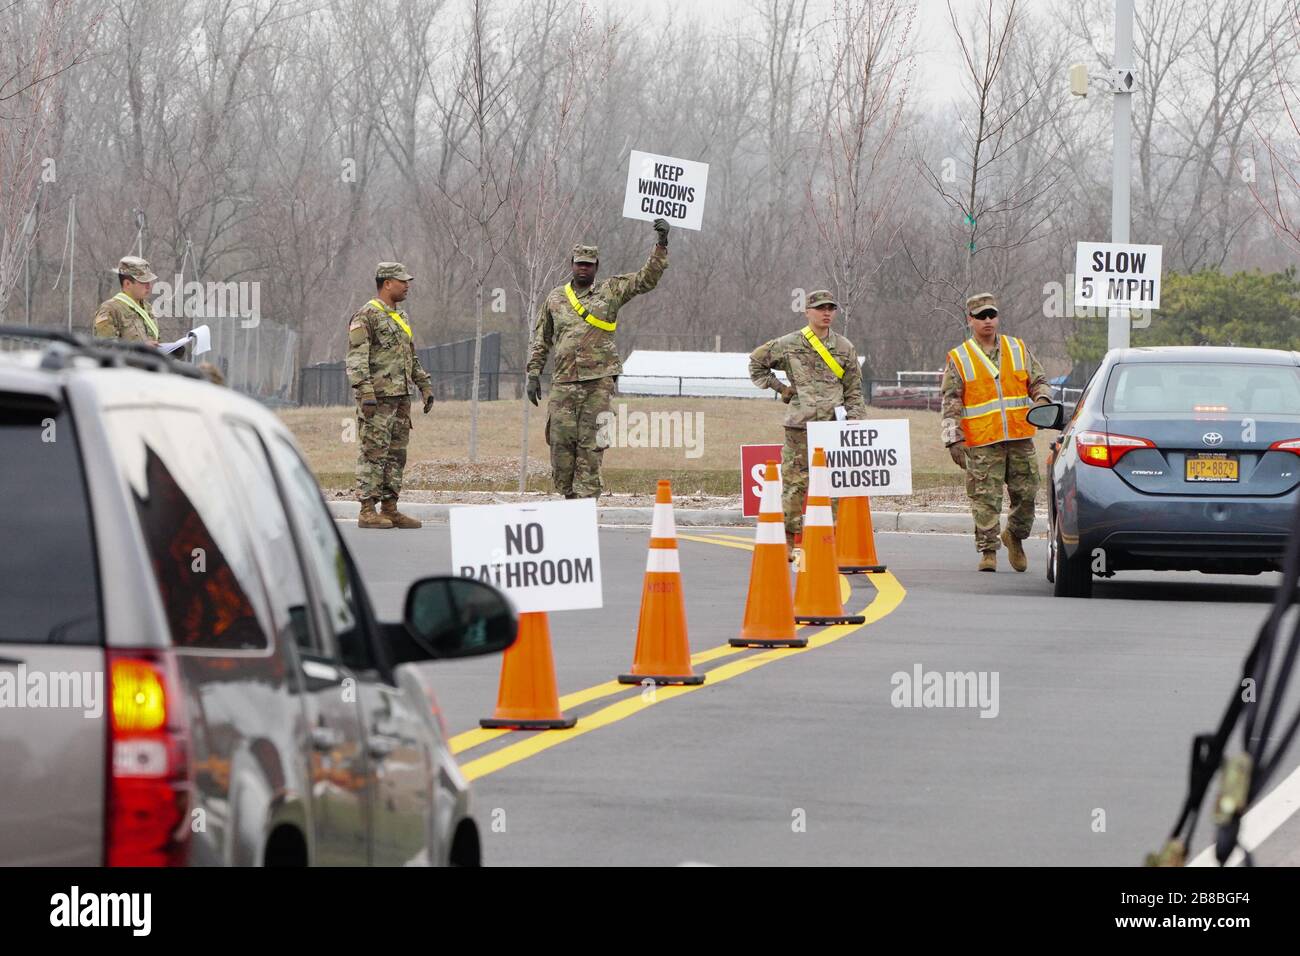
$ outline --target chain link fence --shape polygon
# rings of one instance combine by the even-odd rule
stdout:
[[[474,339],[415,349],[421,364],[430,375],[435,397],[439,400],[469,400],[472,395]],[[317,364],[300,369],[297,398],[299,405],[310,406],[351,405],[355,399],[347,379],[345,362]],[[499,399],[503,374],[500,370],[501,334],[494,332],[483,335],[480,359],[479,400],[490,401]],[[519,391],[512,380],[507,393]],[[510,379],[518,378],[519,373],[503,373]]]

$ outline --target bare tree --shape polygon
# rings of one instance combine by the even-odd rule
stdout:
[[[892,223],[891,215],[902,191],[895,148],[909,82],[910,40],[916,9],[893,0],[836,0],[827,26],[831,36],[820,87],[822,106],[819,160],[806,188],[806,199],[848,325],[874,273],[880,268],[879,248]]]
[[[1003,288],[1021,251],[1047,233],[1056,201],[1052,198],[1058,176],[1057,156],[1060,146],[1046,136],[1062,101],[1048,86],[1060,76],[1026,21],[1027,13],[1018,0],[987,0],[964,25],[948,2],[949,21],[961,55],[964,104],[958,108],[959,148],[949,155],[921,165],[922,177],[950,212],[943,228],[949,252],[923,270],[916,257],[909,255],[937,309],[950,316],[954,326],[965,329],[962,302],[975,286]]]
[[[59,76],[84,62],[89,35],[97,24],[97,19],[73,29],[70,22],[74,6],[73,0],[44,0],[41,4],[12,0],[0,10],[0,181],[4,187],[0,192],[0,321],[4,320],[9,298],[36,237],[42,181],[51,181],[49,135],[64,92]]]
[[[526,362],[535,305],[561,272],[570,239],[590,223],[595,196],[584,192],[568,161],[575,149],[576,135],[586,119],[595,92],[604,80],[607,67],[603,57],[615,28],[597,29],[593,15],[585,3],[581,3],[562,46],[557,44],[557,67],[553,74],[548,70],[535,88],[536,97],[530,112],[542,117],[516,172],[517,184],[508,197],[512,218],[509,265],[516,294],[523,306],[520,317],[523,358]],[[529,448],[530,402],[522,401],[518,491],[526,491]],[[544,59],[552,54],[551,48],[534,49],[534,55]]]
[[[471,0],[464,64],[450,111],[462,118],[469,131],[457,153],[468,173],[459,183],[442,188],[449,215],[444,221],[450,243],[469,268],[474,290],[475,313],[474,350],[471,384],[471,412],[468,454],[470,462],[477,461],[477,436],[485,289],[490,271],[505,245],[512,225],[507,206],[518,159],[518,144],[500,133],[497,126],[511,90],[512,77],[519,53],[506,49],[490,26],[487,0]]]
[[[1256,125],[1256,132],[1267,160],[1268,177],[1261,189],[1252,184],[1251,193],[1276,233],[1300,252],[1300,85],[1290,70],[1300,58],[1300,2],[1296,2],[1290,11],[1291,17],[1286,28],[1273,38],[1271,49],[1271,61],[1274,86],[1285,120],[1279,133],[1273,134],[1261,130]]]
[[[1268,129],[1276,109],[1273,52],[1278,54],[1277,68],[1284,73],[1296,52],[1275,43],[1284,34],[1294,0],[1154,0],[1137,6],[1135,20],[1134,147],[1138,167],[1134,193],[1134,227],[1165,246],[1165,267],[1183,270],[1224,266],[1241,234],[1250,227],[1260,212],[1250,196],[1254,172],[1249,169],[1247,152],[1253,138],[1252,129]],[[1112,53],[1096,33],[1095,24],[1109,21],[1108,5],[1096,0],[1073,0],[1069,21],[1074,32],[1091,46],[1096,59],[1109,68]]]

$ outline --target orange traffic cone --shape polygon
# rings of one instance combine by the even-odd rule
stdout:
[[[526,612],[519,615],[517,640],[504,652],[497,705],[493,717],[479,720],[482,728],[534,730],[567,728],[575,725],[576,718],[567,717],[560,711],[551,645],[547,612]]]
[[[618,675],[618,683],[635,684],[650,681],[656,684],[702,684],[706,677],[693,674],[691,663],[672,504],[670,481],[660,480],[657,488],[633,665],[630,673]]]
[[[832,523],[830,496],[830,482],[824,450],[819,447],[814,449],[803,526],[803,558],[798,569],[794,599],[794,622],[821,625],[865,622],[865,616],[845,614],[840,597],[840,581],[836,561],[835,533]]]
[[[761,499],[745,614],[740,637],[729,639],[730,646],[801,647],[807,646],[807,639],[796,636],[781,503],[781,482],[777,476],[777,462],[770,460],[767,464]]]
[[[878,562],[875,546],[869,499],[865,495],[840,498],[835,528],[836,554],[839,571],[843,573],[876,573],[886,571],[886,566]]]

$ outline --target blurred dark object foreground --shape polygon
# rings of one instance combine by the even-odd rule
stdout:
[[[1224,865],[1238,846],[1242,817],[1267,788],[1300,725],[1300,705],[1274,740],[1273,732],[1281,713],[1282,703],[1300,648],[1300,613],[1287,614],[1296,610],[1300,572],[1300,507],[1293,522],[1283,564],[1282,576],[1273,605],[1246,659],[1216,733],[1195,736],[1193,743],[1188,794],[1177,822],[1162,850],[1146,857],[1147,866],[1184,866],[1207,790],[1217,771],[1222,770],[1219,791],[1212,808],[1216,832],[1215,854],[1220,865]],[[1242,752],[1224,757],[1231,736],[1240,723]],[[1245,866],[1254,865],[1248,850],[1242,846]],[[1277,658],[1276,673],[1269,674]]]

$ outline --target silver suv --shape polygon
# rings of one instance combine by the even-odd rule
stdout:
[[[515,618],[508,601],[491,587],[456,578],[426,578],[411,585],[402,624],[376,622],[366,591],[289,431],[262,406],[143,346],[108,345],[61,334],[0,327],[0,341],[21,347],[0,353],[0,785],[0,863],[14,865],[325,865],[479,864],[479,835],[469,808],[469,788],[447,747],[446,733],[421,661],[498,652],[514,641]]]

